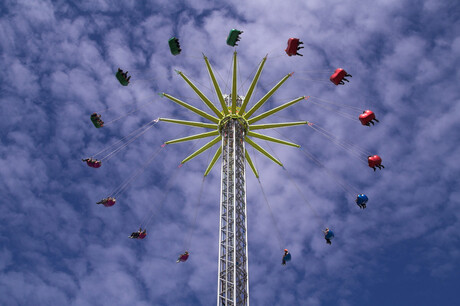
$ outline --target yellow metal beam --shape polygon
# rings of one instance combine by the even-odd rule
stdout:
[[[279,160],[274,157],[261,147],[250,139],[251,138],[245,137],[245,141],[252,146],[257,150],[270,159],[274,162],[282,167],[283,167],[283,165]]]
[[[210,163],[207,168],[204,174],[204,176],[207,176],[212,169],[215,164],[220,156],[222,152],[222,146],[219,146],[219,147]]]
[[[263,97],[243,116],[247,119],[251,117],[250,116],[262,106],[279,88],[293,73],[291,73],[287,75],[280,81]]]
[[[245,98],[240,109],[240,114],[243,115],[249,101],[252,95],[256,85],[257,84],[262,71],[264,65],[267,59],[267,55],[266,55],[261,62],[255,75],[247,92],[245,96]]]
[[[215,123],[219,123],[219,119],[210,115],[207,113],[199,109],[192,106],[187,103],[180,100],[168,94],[164,93],[161,95],[176,103],[193,112],[201,116],[202,117],[207,119]]]
[[[187,83],[194,91],[207,106],[220,118],[224,117],[223,116],[221,113],[209,99],[189,80],[187,76],[180,71],[177,71],[177,72]]]
[[[250,125],[250,130],[267,129],[268,129],[293,126],[300,125],[308,124],[310,122],[306,121],[298,121],[300,122],[295,122],[277,123],[266,124],[254,125]]]
[[[227,115],[229,114],[227,105],[226,104],[224,99],[219,85],[215,77],[211,66],[207,57],[203,54],[203,55],[208,71],[209,74],[213,84],[216,91],[217,96],[220,102],[222,108],[225,115]]]
[[[265,118],[274,114],[298,102],[304,99],[308,99],[308,97],[304,97],[304,96],[295,99],[289,102],[283,104],[279,106],[261,114],[248,120],[248,123],[251,124]]]
[[[192,121],[188,121],[175,119],[163,118],[159,118],[159,121],[161,121],[179,124],[183,125],[199,127],[211,129],[218,129],[218,125],[216,124],[211,124],[199,122]]]
[[[199,139],[208,137],[213,136],[219,135],[219,131],[217,130],[209,132],[207,132],[185,137],[165,142],[166,144],[170,144],[182,142]]]
[[[233,57],[233,68],[232,87],[232,92],[231,96],[232,100],[232,114],[236,114],[236,109],[237,89],[237,53],[235,50]]]
[[[249,131],[247,134],[247,136],[255,137],[261,139],[277,143],[295,147],[300,148],[300,145],[290,142],[282,140],[272,137],[265,135],[260,134]]]
[[[253,172],[257,179],[258,177],[259,179],[259,175],[258,172],[253,163],[251,159],[247,150],[245,148],[245,154],[246,160],[251,168]]]
[[[219,135],[214,139],[206,144],[202,147],[187,157],[180,163],[183,164],[192,159],[198,155],[202,153],[208,149],[221,140],[221,136]]]

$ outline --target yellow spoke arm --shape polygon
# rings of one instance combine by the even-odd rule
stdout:
[[[295,99],[289,102],[283,104],[279,106],[261,114],[248,120],[248,123],[251,124],[265,118],[274,114],[300,101],[309,98],[304,96]]]
[[[237,53],[235,50],[233,58],[233,68],[232,87],[232,98],[232,114],[236,114],[236,108],[237,88]]]
[[[187,76],[185,76],[182,72],[178,71],[177,72],[187,83],[194,91],[207,106],[220,118],[224,117],[223,116],[220,112],[215,106],[199,89],[189,80]]]
[[[247,150],[245,150],[245,154],[246,160],[251,168],[253,172],[257,179],[258,177],[259,179],[259,175],[258,172],[253,163],[251,159]]]
[[[280,81],[263,97],[243,116],[247,119],[251,117],[250,116],[262,106],[279,88],[293,73],[291,73],[287,75]]]
[[[207,57],[203,55],[208,71],[214,87],[216,91],[217,96],[220,102],[222,108],[225,115],[227,115],[229,114],[227,105],[226,104],[222,94],[221,90],[213,72],[212,68]]]
[[[295,147],[300,148],[300,145],[290,142],[282,140],[272,137],[265,135],[260,134],[252,132],[248,132],[247,135],[253,137],[277,143],[291,146]]]
[[[213,136],[219,135],[219,131],[215,130],[217,131],[214,131],[198,134],[173,140],[171,140],[164,143],[169,144],[170,144],[182,142],[199,139],[208,137]]]
[[[210,163],[207,168],[204,174],[204,176],[207,176],[212,169],[215,164],[219,158],[222,152],[222,146],[219,146],[219,147]]]
[[[244,112],[249,101],[253,93],[254,89],[257,84],[264,65],[267,59],[267,56],[265,56],[261,62],[255,75],[245,96],[245,98],[240,109],[240,113],[241,115],[245,113]]]
[[[218,125],[216,124],[211,124],[199,122],[182,120],[173,119],[165,118],[159,118],[159,121],[162,121],[166,122],[179,124],[183,125],[192,126],[210,129],[218,129]]]
[[[219,123],[219,119],[213,116],[212,116],[205,112],[197,108],[192,106],[187,103],[180,100],[168,94],[164,93],[162,93],[162,97],[163,96],[174,102],[191,111],[201,116],[202,117],[207,119],[215,123]]]
[[[197,156],[205,151],[221,140],[221,136],[219,135],[214,139],[206,144],[202,147],[187,157],[180,163],[183,164]]]
[[[283,165],[279,160],[274,157],[261,147],[250,139],[251,138],[245,137],[245,141],[261,153],[270,159],[274,162],[282,167],[283,167]]]
[[[268,129],[293,126],[300,125],[308,124],[310,122],[306,121],[298,121],[300,122],[295,122],[277,123],[266,124],[254,125],[250,125],[250,130],[267,129]]]

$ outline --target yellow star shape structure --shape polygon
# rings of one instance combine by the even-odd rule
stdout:
[[[281,162],[270,154],[252,139],[256,138],[294,147],[300,148],[300,145],[265,135],[254,132],[255,130],[259,130],[301,125],[308,124],[308,121],[289,122],[262,124],[255,124],[255,123],[276,113],[300,101],[308,99],[308,96],[302,96],[281,105],[256,116],[252,116],[258,109],[264,105],[267,101],[293,73],[290,73],[285,76],[269,91],[247,111],[246,110],[258,81],[267,58],[266,55],[262,60],[245,96],[240,98],[243,100],[240,107],[237,106],[237,52],[235,51],[233,55],[233,73],[232,77],[231,106],[227,105],[223,94],[215,77],[214,73],[207,57],[203,54],[206,65],[218,99],[220,103],[221,111],[216,107],[212,101],[208,98],[191,82],[187,76],[180,71],[176,71],[193,90],[203,102],[214,114],[214,116],[166,93],[162,93],[163,96],[189,110],[210,121],[212,123],[207,123],[164,118],[158,118],[162,121],[184,125],[205,128],[211,131],[168,141],[164,143],[171,144],[215,136],[216,137],[184,159],[181,164],[185,163],[204,152],[220,141],[222,141],[222,127],[230,120],[238,120],[244,128],[244,141],[277,164],[283,166]],[[203,176],[207,176],[222,153],[222,144],[217,150],[214,155]],[[259,174],[253,163],[247,150],[245,150],[245,156],[247,161],[256,177],[259,178]]]

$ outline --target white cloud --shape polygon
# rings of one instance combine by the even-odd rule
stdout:
[[[331,172],[371,196],[367,210],[359,211],[350,195],[342,192],[336,177],[331,177],[298,150],[270,144],[308,200],[308,205],[289,180],[286,172],[259,154],[254,156],[281,236],[280,242],[270,213],[254,178],[247,167],[251,303],[256,304],[356,305],[368,301],[373,288],[357,294],[354,288],[388,268],[380,259],[399,253],[394,244],[415,243],[417,260],[404,263],[404,272],[423,276],[426,271],[438,279],[449,279],[457,267],[459,253],[454,244],[458,241],[458,194],[454,191],[458,183],[458,88],[456,83],[459,41],[455,27],[437,31],[450,20],[426,21],[430,13],[445,16],[448,7],[432,2],[421,4],[405,1],[350,2],[294,1],[288,3],[255,1],[218,3],[213,1],[185,2],[153,2],[144,8],[137,2],[100,1],[76,6],[60,3],[25,1],[5,4],[8,9],[0,20],[1,63],[4,68],[0,112],[2,131],[0,155],[1,233],[0,266],[2,270],[0,300],[2,304],[139,304],[207,304],[215,302],[220,176],[218,163],[206,182],[190,248],[191,256],[186,264],[175,264],[175,259],[185,246],[193,225],[202,175],[209,156],[199,156],[176,171],[178,163],[193,150],[191,144],[169,145],[122,194],[112,209],[94,203],[132,175],[164,141],[199,131],[161,122],[98,169],[89,169],[79,158],[97,152],[158,116],[199,121],[198,116],[155,94],[167,92],[206,110],[174,69],[182,70],[209,98],[214,98],[201,52],[208,55],[221,87],[225,88],[233,50],[224,43],[231,27],[244,30],[238,51],[241,79],[249,78],[264,55],[270,53],[253,102],[288,72],[297,72],[258,113],[301,95],[312,95],[338,103],[374,109],[381,122],[369,129],[305,101],[267,121],[311,120],[340,138],[382,155],[385,169],[376,173],[311,129],[300,127],[280,130],[316,156]],[[303,71],[335,69],[339,65],[354,74],[350,84],[337,88],[327,82],[328,75]],[[104,121],[113,120],[151,100],[152,104],[102,129],[95,129],[88,118],[92,111],[102,111]],[[305,42],[304,57],[287,57],[283,52],[288,37],[299,37]],[[127,238],[140,222],[153,216],[145,241],[132,241]],[[122,88],[113,76],[118,66],[132,73],[132,84]],[[169,53],[167,40],[174,35],[180,38],[183,53],[175,57]],[[337,234],[332,246],[326,245],[320,230],[329,225]],[[280,266],[282,248],[289,247],[294,257],[287,267]],[[170,192],[162,204],[165,188],[176,173]],[[382,288],[390,280],[381,275]],[[324,82],[306,80],[323,78]],[[257,142],[269,149],[264,141]]]

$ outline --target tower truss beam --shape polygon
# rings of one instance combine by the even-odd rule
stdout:
[[[248,255],[247,238],[247,223],[245,169],[245,158],[244,127],[239,120],[233,119],[226,122],[222,130],[222,155],[220,220],[219,233],[218,282],[218,288],[217,305],[224,306],[245,305],[249,305]],[[241,97],[236,100],[237,106],[241,106]],[[227,97],[227,104],[231,106],[232,100]]]

